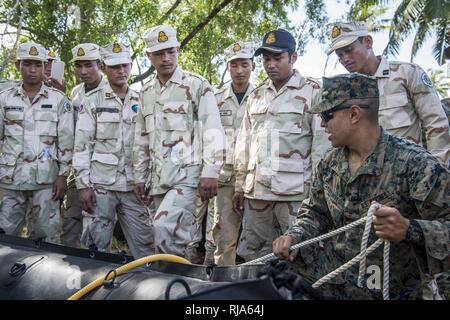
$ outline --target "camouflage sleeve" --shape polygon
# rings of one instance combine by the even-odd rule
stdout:
[[[59,173],[60,176],[68,176],[70,172],[70,167],[72,160],[74,144],[74,118],[72,104],[65,95],[58,106],[58,119],[59,117],[58,126],[58,146],[57,153],[58,151]]]
[[[247,171],[249,159],[250,137],[251,124],[248,113],[250,104],[251,96],[247,101],[245,106],[245,111],[236,141],[235,148],[235,157],[234,161],[235,179],[235,192],[243,192],[243,188]]]
[[[4,136],[4,121],[5,117],[4,110],[3,95],[0,95],[0,146],[3,144]],[[0,152],[2,148],[0,147]]]
[[[135,183],[145,183],[147,182],[150,170],[150,161],[149,138],[149,134],[147,129],[144,117],[142,111],[143,107],[139,109],[136,119],[135,136],[133,148],[133,163]]]
[[[82,103],[83,108],[79,110],[75,136],[75,141],[73,162],[73,166],[75,171],[76,183],[77,189],[82,189],[92,187],[90,180],[90,164],[92,152],[92,147],[96,132],[96,120],[93,113],[93,108],[95,107],[95,103],[89,98],[85,97]]]
[[[417,113],[421,121],[425,133],[427,150],[435,156],[445,164],[448,164],[450,159],[450,145],[449,124],[439,98],[431,81],[423,69],[418,66],[412,69],[412,73],[409,78],[411,82],[410,84],[411,96]]]
[[[199,94],[200,94],[198,106],[198,118],[200,122],[200,130],[199,130],[202,141],[203,150],[202,151],[202,159],[203,165],[201,177],[210,178],[218,178],[220,169],[224,161],[225,147],[225,137],[224,130],[221,123],[216,99],[213,92],[213,89],[207,81],[203,81]]]
[[[293,237],[295,244],[305,240],[312,238],[327,232],[333,228],[333,223],[324,194],[324,190],[321,173],[323,165],[323,161],[320,161],[318,164],[313,176],[312,185],[309,196],[309,198],[304,200],[296,220],[292,226],[286,231],[285,235],[289,235]]]
[[[450,266],[449,251],[450,253],[450,220],[449,191],[448,182],[449,176],[449,172],[431,156],[425,156],[422,154],[418,154],[408,161],[408,181],[410,194],[420,215],[416,220],[419,224],[424,234],[425,250],[415,250],[415,254],[419,261],[422,261],[421,265],[427,265],[428,271],[433,274],[449,270]]]

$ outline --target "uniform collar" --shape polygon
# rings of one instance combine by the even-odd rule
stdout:
[[[49,87],[46,86],[44,82],[42,82],[40,89],[36,96],[43,96],[46,98],[48,98],[49,92]],[[23,81],[20,81],[16,86],[14,95],[17,96],[26,96],[23,87]]]
[[[381,60],[379,65],[374,75],[375,77],[380,78],[389,78],[390,70],[389,62],[386,58],[381,56],[378,56],[376,57],[381,58]]]
[[[235,95],[233,91],[231,83],[224,89],[223,96],[223,100],[230,99],[235,99],[236,104],[240,105],[239,104]],[[241,103],[245,101],[246,97],[250,95],[254,88],[250,82],[244,96],[244,97],[241,101]]]
[[[305,80],[303,76],[301,75],[297,69],[294,69],[294,73],[288,81],[277,93],[278,94],[279,94],[285,90],[285,88],[300,88],[305,84]],[[276,92],[276,90],[272,80],[269,80],[269,88],[273,89]]]
[[[382,127],[380,137],[377,144],[372,153],[350,179],[348,182],[349,183],[356,179],[358,177],[364,175],[368,175],[379,176],[382,172],[382,168],[383,168],[386,150],[386,145],[389,137],[385,130]],[[340,148],[336,157],[331,161],[330,165],[331,169],[341,176],[350,176],[348,160],[347,156],[348,154],[348,148]]]
[[[171,77],[166,83],[164,86],[167,86],[167,83],[171,82],[182,85],[183,73],[183,72],[180,66],[177,66],[173,73]],[[158,76],[154,76],[154,81],[156,81],[160,82]]]
[[[95,88],[90,91],[89,90],[89,94],[93,93],[101,89],[106,85],[108,84],[109,85],[107,80],[105,76],[101,76],[101,80],[96,88]],[[84,93],[86,93],[85,88],[86,90],[86,85],[83,81],[82,85],[83,85],[82,89]]]

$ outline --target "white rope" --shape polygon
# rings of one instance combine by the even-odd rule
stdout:
[[[290,247],[291,251],[308,245],[331,237],[338,234],[346,231],[352,228],[365,222],[367,217],[363,217],[343,227],[337,229],[325,234],[305,241],[294,245]],[[241,264],[242,265],[247,265],[254,264],[263,263],[277,257],[272,253],[248,262]]]
[[[366,251],[366,254],[361,253],[356,256],[352,259],[340,267],[321,278],[312,285],[313,288],[316,288],[334,278],[334,277],[348,269],[358,262],[365,258],[366,255],[372,252],[376,249],[383,243],[383,239],[379,239],[371,245]]]
[[[361,242],[361,246],[360,253],[362,254],[362,258],[360,262],[359,273],[357,284],[361,289],[364,285],[366,270],[366,266],[367,246],[369,237],[373,220],[373,215],[376,210],[382,206],[378,203],[374,203],[369,209],[366,218],[366,223]]]
[[[334,277],[348,269],[356,263],[360,262],[359,272],[357,284],[361,288],[364,284],[364,277],[366,273],[366,263],[367,255],[374,251],[376,249],[384,242],[383,261],[383,300],[389,300],[389,263],[390,243],[386,240],[379,239],[368,248],[367,249],[368,240],[371,229],[373,219],[373,215],[377,209],[381,207],[381,205],[377,203],[373,203],[370,207],[366,216],[347,225],[320,236],[316,237],[294,245],[290,247],[290,251],[300,248],[305,246],[331,237],[338,234],[346,231],[365,222],[365,228],[363,234],[360,253],[348,262],[321,278],[313,284],[313,288],[316,288],[334,278]],[[277,257],[272,253],[259,258],[242,264],[245,265],[262,263]]]

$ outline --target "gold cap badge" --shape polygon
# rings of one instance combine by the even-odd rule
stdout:
[[[331,36],[333,39],[337,37],[341,34],[341,28],[337,26],[334,26],[332,29]]]
[[[82,49],[84,48],[79,48],[77,51],[77,56],[84,56],[85,54],[84,50]]]
[[[240,44],[239,43],[235,43],[233,47],[233,51],[236,52],[240,51],[242,49]]]
[[[115,43],[114,42],[112,52],[116,53],[120,53],[122,51],[122,47],[121,49],[120,44],[116,43]]]
[[[51,57],[55,57],[55,53],[53,51],[49,51],[48,55]]]
[[[270,33],[267,38],[266,41],[267,44],[272,44],[276,42],[276,38],[274,33]]]
[[[29,51],[29,55],[36,56],[38,56],[38,51],[36,47],[34,46],[32,46]]]
[[[168,41],[168,38],[165,32],[164,31],[160,31],[158,37],[158,42],[164,42]]]

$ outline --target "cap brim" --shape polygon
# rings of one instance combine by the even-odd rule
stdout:
[[[81,61],[90,61],[101,60],[101,57],[97,56],[99,57],[89,56],[91,57],[87,56],[83,56],[79,57],[76,57],[71,60],[70,61],[70,62]]]
[[[258,56],[264,52],[265,51],[271,52],[274,53],[281,53],[289,51],[289,49],[283,48],[274,47],[268,46],[262,46],[256,50],[254,56]]]
[[[127,58],[114,58],[110,59],[106,59],[102,61],[106,64],[104,65],[110,66],[123,64],[127,64],[132,63],[131,59]]]
[[[238,54],[236,55],[235,55],[231,57],[226,60],[227,63],[234,60],[241,59],[252,59],[253,57],[253,55],[249,54]]]
[[[17,60],[31,60],[38,61],[47,62],[47,59],[41,58],[34,56],[27,56],[23,57],[17,58]]]
[[[167,41],[169,42],[160,43],[151,47],[147,47],[146,50],[146,51],[151,53],[159,51],[170,48],[180,47],[180,43],[179,42],[171,41]]]
[[[327,55],[329,55],[336,50],[349,45],[356,41],[359,37],[360,36],[350,36],[352,37],[347,37],[343,38],[338,41],[334,42],[330,47],[327,52]]]
[[[328,111],[340,105],[346,101],[348,99],[337,99],[332,102],[331,104],[328,100],[327,103],[320,102],[314,105],[313,106],[312,108],[308,109],[307,113],[316,114],[323,112]]]

